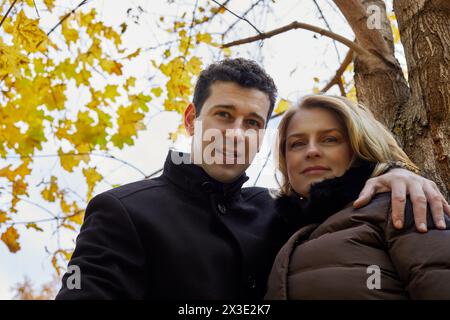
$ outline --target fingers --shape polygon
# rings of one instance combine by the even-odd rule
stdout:
[[[395,228],[400,229],[403,227],[404,223],[405,208],[406,200],[406,184],[402,181],[397,181],[392,184],[391,202],[392,204],[392,221]]]
[[[443,207],[443,209],[444,213],[448,215],[450,218],[450,206],[448,202],[441,193],[437,186],[434,182],[432,182],[432,186],[435,191],[440,194],[442,199],[441,199]]]
[[[428,182],[424,184],[423,189],[428,202],[430,205],[434,222],[438,229],[445,229],[446,227],[444,216],[444,206],[443,198],[434,183],[430,181],[430,182],[426,181]]]
[[[408,185],[410,197],[413,207],[413,211],[415,223],[416,227],[419,232],[427,232],[427,224],[426,220],[427,208],[427,199],[425,195],[424,191],[422,187],[419,183],[415,182]]]
[[[376,185],[374,182],[373,184],[370,178],[366,183],[363,189],[360,193],[358,199],[355,200],[353,204],[354,208],[360,208],[368,204],[372,198],[375,193]]]
[[[450,217],[450,205],[448,203],[444,198],[443,201],[443,205],[445,213]]]

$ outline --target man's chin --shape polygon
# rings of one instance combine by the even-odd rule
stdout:
[[[216,164],[208,166],[203,168],[209,176],[214,179],[220,182],[225,183],[230,183],[234,181],[240,177],[245,171],[249,166],[244,164],[239,165],[233,164]]]

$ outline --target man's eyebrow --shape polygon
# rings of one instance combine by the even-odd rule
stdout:
[[[236,110],[236,107],[234,105],[220,104],[216,104],[218,105],[214,105],[211,109],[211,110],[217,108],[221,108],[233,110]]]
[[[343,134],[342,130],[341,130],[337,128],[331,128],[329,129],[321,130],[318,132],[322,134],[325,133],[330,133],[328,132],[336,131],[340,133],[341,134]],[[297,132],[292,134],[291,134],[286,138],[288,139],[292,137],[296,137],[303,136],[306,134],[301,132]]]
[[[216,104],[218,105],[214,105],[210,110],[216,109],[218,108],[223,109],[227,109],[235,111],[236,109],[237,108],[233,105],[221,104]],[[251,112],[250,115],[259,119],[264,125],[266,120],[262,117],[262,116],[255,112]]]

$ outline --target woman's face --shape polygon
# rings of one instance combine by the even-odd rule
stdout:
[[[332,112],[322,108],[313,108],[311,109],[301,109],[297,111],[291,119],[287,128],[286,139],[286,163],[288,178],[293,189],[300,195],[307,197],[312,184],[326,179],[333,178],[343,175],[348,168],[350,164],[353,154],[345,129],[340,123],[336,115]]]

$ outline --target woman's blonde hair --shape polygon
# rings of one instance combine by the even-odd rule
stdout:
[[[281,195],[291,195],[292,191],[287,174],[286,159],[286,139],[287,129],[292,118],[298,110],[303,109],[321,108],[333,112],[346,130],[349,141],[354,154],[352,164],[353,165],[359,160],[365,160],[376,164],[371,177],[377,176],[384,172],[388,169],[389,163],[400,161],[408,167],[418,170],[417,166],[412,162],[400,147],[391,133],[375,118],[370,110],[361,104],[356,104],[346,98],[337,96],[325,95],[310,95],[303,98],[298,104],[287,111],[281,121],[278,128],[278,143],[277,158],[278,168],[282,175],[281,189],[280,191]]]

